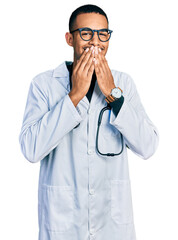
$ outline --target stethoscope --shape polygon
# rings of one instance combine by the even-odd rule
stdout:
[[[108,103],[107,106],[101,109],[100,114],[99,112],[98,123],[97,127],[96,142],[96,149],[99,154],[103,156],[114,157],[112,156],[120,155],[123,151],[124,145],[123,140],[123,136],[121,132],[120,131],[121,139],[121,149],[119,153],[103,153],[99,150],[98,145],[98,143],[99,131],[102,120],[102,118],[104,111],[109,110],[111,110],[111,107]],[[80,123],[75,127],[76,129],[80,124]]]
[[[120,155],[123,151],[124,145],[123,140],[123,136],[121,132],[120,131],[121,139],[121,149],[119,153],[104,153],[100,152],[99,148],[98,147],[98,141],[99,131],[102,120],[102,118],[104,111],[109,110],[111,110],[111,107],[108,103],[107,106],[101,109],[98,120],[97,132],[96,137],[96,149],[99,154],[103,156],[114,157],[112,156]]]

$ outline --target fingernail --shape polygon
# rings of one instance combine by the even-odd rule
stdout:
[[[98,47],[95,47],[95,53],[98,54]]]
[[[95,47],[93,46],[90,48],[92,52],[93,49]]]
[[[99,48],[99,52],[101,52],[101,48]]]
[[[88,48],[84,51],[88,52],[89,50],[89,48]]]

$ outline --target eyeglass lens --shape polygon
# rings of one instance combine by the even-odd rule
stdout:
[[[81,30],[81,35],[82,39],[87,41],[91,40],[93,36],[93,32],[92,31],[88,29],[83,29],[85,30]],[[110,37],[110,33],[106,30],[101,30],[103,31],[99,31],[99,39],[102,41],[107,41]]]

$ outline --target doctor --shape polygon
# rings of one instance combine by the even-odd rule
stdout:
[[[31,82],[26,105],[22,127],[19,138],[22,152],[27,160],[33,163],[40,162],[40,169],[38,194],[39,240],[86,240],[90,239],[103,240],[136,240],[135,234],[130,183],[127,155],[128,148],[143,159],[147,159],[153,155],[158,145],[158,134],[156,128],[148,117],[142,105],[133,80],[128,74],[110,69],[105,57],[107,52],[112,31],[109,29],[107,16],[101,8],[93,5],[86,5],[78,8],[71,15],[69,23],[69,32],[65,35],[68,45],[73,47],[74,53],[73,62],[64,62],[55,69],[47,71],[36,76]],[[98,117],[102,108],[107,106],[111,108],[103,113],[98,139],[98,150],[96,145]],[[117,153],[121,151],[120,155],[108,156],[99,153]]]

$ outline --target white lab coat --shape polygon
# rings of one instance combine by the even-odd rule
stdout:
[[[131,77],[125,73],[112,70],[115,84],[123,90],[124,102],[119,113],[116,118],[112,110],[106,111],[103,116],[102,122],[99,135],[99,148],[101,152],[119,152],[121,148],[121,139],[119,131],[123,134],[124,140],[124,147],[122,155],[111,157],[104,157],[98,154],[96,150],[96,140],[97,122],[100,110],[107,105],[105,98],[96,82],[90,104],[86,96],[78,103],[77,107],[74,106],[68,94],[70,91],[69,73],[66,66],[66,61],[55,69],[39,74],[32,80],[28,95],[21,132],[19,138],[22,152],[27,160],[34,163],[40,161],[40,168],[38,198],[39,198],[38,210],[39,222],[39,240],[86,240],[90,239],[103,240],[136,240],[135,234],[132,205],[131,191],[127,155],[127,149],[126,145],[136,154],[142,158],[147,159],[152,156],[156,149],[158,144],[158,133],[155,127],[146,114],[140,100],[134,83]],[[79,123],[79,127],[75,128]]]

